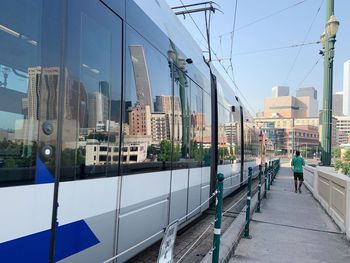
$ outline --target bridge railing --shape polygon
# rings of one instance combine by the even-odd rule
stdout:
[[[346,233],[348,239],[350,240],[350,177],[334,172],[334,168],[330,167],[314,167],[306,165],[304,168],[304,183],[306,186],[312,193],[315,199],[318,200],[323,207],[343,232]]]

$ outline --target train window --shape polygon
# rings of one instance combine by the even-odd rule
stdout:
[[[230,141],[232,137],[231,134],[232,134],[231,117],[231,112],[220,104],[218,104],[218,152],[219,164],[228,164],[233,162],[235,158],[235,150],[233,145]]]
[[[205,92],[203,92],[203,105],[207,105],[203,108],[203,129],[202,133],[203,149],[203,163],[202,161],[203,166],[210,166],[211,162],[211,133],[212,129],[211,124],[211,105],[211,96]]]
[[[203,108],[203,92],[201,88],[193,82],[191,82],[190,95],[190,151],[189,151],[191,162],[191,166],[198,167],[202,167],[203,155],[203,127],[204,123]]]
[[[124,147],[130,147],[129,156],[123,162],[122,170],[124,174],[136,173],[140,173],[146,171],[169,169],[171,168],[171,143],[173,124],[173,103],[171,76],[171,68],[169,65],[168,59],[152,46],[137,33],[131,27],[127,26],[126,35],[127,40],[126,49],[126,76],[125,99],[123,111],[123,143]]]
[[[95,1],[80,1],[69,1],[67,20],[67,36],[65,84],[64,111],[62,138],[62,167],[61,180],[86,179],[107,176],[117,176],[118,163],[110,158],[113,154],[110,149],[114,147],[119,147],[121,95],[122,35],[122,20],[111,12],[102,12],[96,9]],[[94,160],[93,155],[98,157]]]
[[[184,72],[185,68],[181,69],[173,65],[173,73],[175,85],[174,86],[174,125],[172,159],[173,165],[173,169],[187,168],[189,163],[189,162],[185,160],[190,158],[190,94],[191,82],[187,75]]]
[[[37,151],[38,143],[38,131],[40,111],[39,99],[41,70],[40,51],[42,45],[41,40],[41,27],[42,1],[38,0],[19,0],[17,1],[5,0],[1,1],[0,18],[0,120],[0,187],[5,186],[28,184],[34,183]]]

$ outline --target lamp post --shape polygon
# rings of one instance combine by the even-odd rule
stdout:
[[[322,148],[321,159],[322,165],[329,166],[331,163],[331,154],[332,120],[332,101],[333,79],[333,71],[334,49],[335,44],[336,40],[336,35],[339,26],[339,22],[334,15],[334,0],[328,0],[327,5],[327,10],[325,30],[320,39],[324,49],[324,74],[323,97],[323,107],[321,119],[322,121],[322,137],[321,144]]]
[[[186,63],[185,59],[181,58],[177,52],[175,45],[172,41],[171,44],[171,48],[167,52],[168,57],[168,61],[171,72],[171,77],[175,80],[172,83],[174,92],[175,88],[174,82],[178,83],[179,87],[179,93],[181,104],[182,133],[181,136],[181,158],[187,158],[189,151],[189,127],[190,123],[189,118],[189,106],[188,102],[187,93],[188,83],[186,75]],[[175,111],[176,99],[174,95],[173,110]],[[174,116],[176,115],[174,111]]]

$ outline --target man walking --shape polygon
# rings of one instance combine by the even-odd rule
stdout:
[[[291,165],[294,172],[294,177],[295,193],[297,193],[297,189],[301,194],[301,187],[304,179],[303,178],[303,167],[305,164],[303,157],[300,156],[300,151],[297,150],[296,152],[296,156],[294,156],[291,162]],[[299,181],[299,188],[298,185],[298,179]]]

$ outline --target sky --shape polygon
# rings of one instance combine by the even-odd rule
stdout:
[[[327,0],[238,0],[237,5],[236,20],[232,54],[233,71],[235,80],[244,97],[248,100],[248,108],[252,114],[263,110],[263,98],[271,95],[271,88],[275,85],[285,85],[290,87],[290,95],[295,95],[295,91],[300,87],[314,86],[318,92],[319,105],[322,106],[323,73],[323,57],[320,58],[319,50],[322,49],[321,44],[313,44],[300,47],[281,49],[256,53],[251,53],[255,51],[283,47],[292,45],[319,41],[320,36],[324,29],[326,17],[326,8]],[[335,48],[333,92],[343,90],[343,63],[350,59],[350,0],[335,0],[335,15],[340,22],[339,30],[337,34]],[[233,28],[234,13],[236,0],[215,0],[223,14],[217,11],[212,17],[211,30],[211,39],[212,47],[220,59],[230,57],[231,43],[231,32]],[[204,51],[206,43],[189,16],[179,18],[188,29]],[[204,13],[191,14],[203,33],[205,29]],[[218,63],[214,62],[229,84],[233,83],[229,78]],[[171,7],[181,5],[180,0],[166,0]],[[200,2],[192,0],[181,0],[185,4]],[[222,60],[221,63],[229,68],[229,60]],[[260,19],[271,15],[270,17],[260,20]],[[251,23],[257,20],[261,21],[255,23]]]

